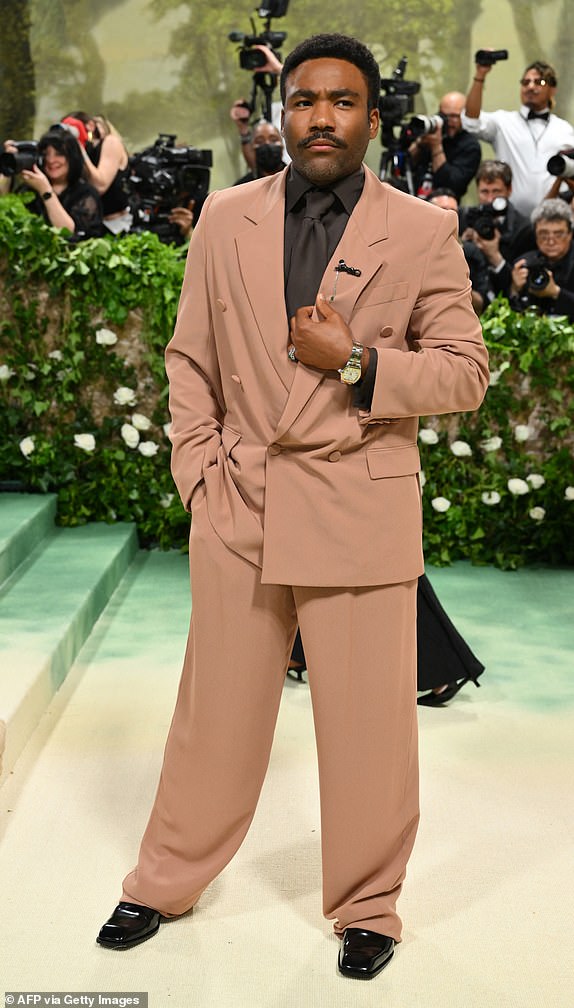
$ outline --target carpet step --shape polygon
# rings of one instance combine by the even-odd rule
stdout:
[[[56,509],[56,495],[40,495],[13,493],[0,493],[0,587],[10,577],[43,539],[53,531]]]
[[[38,542],[38,530],[32,515],[33,508],[24,504],[22,515],[29,513],[28,528],[32,522],[27,554],[15,570],[13,566],[22,546],[8,546],[6,551],[11,557],[5,568],[13,571],[0,589],[0,665],[1,669],[0,716],[0,772],[3,776],[10,771],[52,697],[65,678],[76,656],[137,552],[136,526],[124,524],[90,524],[71,529],[53,528]],[[22,524],[13,516],[0,521],[3,534],[12,521],[14,539],[23,537]],[[0,514],[9,510],[0,505]]]

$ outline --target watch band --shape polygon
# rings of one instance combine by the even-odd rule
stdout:
[[[42,193],[42,198],[44,201],[48,201],[53,195],[53,191],[51,190],[44,193]]]

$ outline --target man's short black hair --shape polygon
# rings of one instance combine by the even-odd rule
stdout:
[[[368,111],[378,107],[380,91],[380,73],[378,65],[369,49],[356,38],[339,34],[334,33],[315,35],[303,41],[290,52],[284,63],[280,80],[280,91],[283,104],[285,104],[287,78],[292,71],[301,64],[310,60],[324,58],[341,59],[353,64],[360,70],[367,84],[368,96]]]

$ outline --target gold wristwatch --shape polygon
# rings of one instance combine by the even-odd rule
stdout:
[[[362,372],[361,365],[363,351],[363,347],[360,343],[353,342],[352,350],[349,358],[346,364],[339,371],[341,381],[350,385],[354,384],[361,379]]]

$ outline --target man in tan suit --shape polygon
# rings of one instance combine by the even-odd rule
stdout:
[[[324,912],[342,940],[338,969],[349,977],[373,977],[389,962],[402,928],[395,908],[418,825],[415,620],[417,578],[423,571],[417,416],[477,409],[487,387],[487,355],[472,305],[467,270],[456,236],[456,217],[382,184],[361,162],[378,129],[379,73],[371,53],[354,39],[325,34],[304,42],[288,56],[282,73],[283,132],[293,165],[278,175],[210,195],[191,242],[175,334],[168,347],[174,476],[184,504],[193,514],[190,543],[193,614],[182,679],[157,796],[135,868],[125,879],[122,900],[97,938],[106,947],[128,948],[156,934],[161,918],[185,913],[238,849],[251,822],[266,771],[285,674],[298,621],[304,641],[315,720],[321,795]],[[321,257],[300,243],[317,197],[328,204],[313,240],[326,241],[315,304],[301,292]]]

